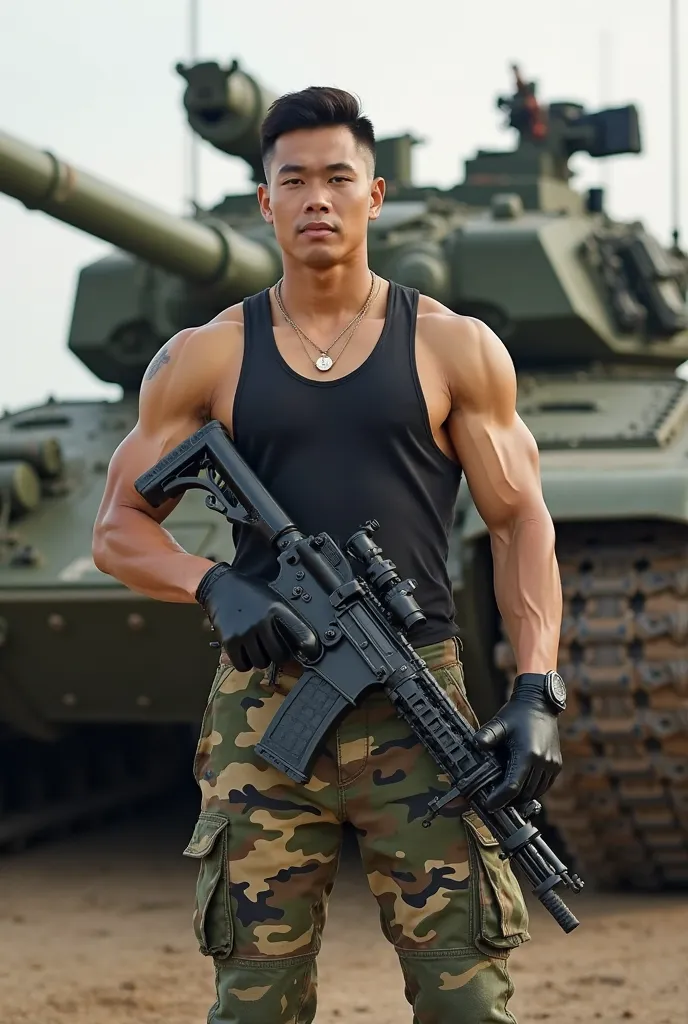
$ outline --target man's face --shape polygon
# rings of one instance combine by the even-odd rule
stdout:
[[[383,179],[373,177],[372,154],[358,144],[347,126],[329,126],[315,129],[300,129],[280,136],[275,145],[269,168],[269,185],[258,187],[258,198],[265,221],[273,224],[277,241],[282,251],[305,265],[321,269],[345,261],[347,256],[365,244],[369,220],[377,218],[381,209],[385,188]]]

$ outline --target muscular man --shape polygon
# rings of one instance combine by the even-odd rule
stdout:
[[[506,759],[508,772],[493,805],[541,796],[561,767],[555,706],[547,698],[544,675],[556,666],[562,599],[552,523],[542,497],[536,443],[515,411],[516,377],[507,349],[485,325],[371,273],[367,257],[367,224],[380,215],[386,185],[374,172],[374,130],[351,95],[335,89],[312,88],[277,100],[262,126],[266,184],[258,187],[258,201],[283,253],[283,281],[223,312],[205,326],[181,331],[155,357],[141,386],[139,422],[113,456],[94,534],[93,553],[97,566],[139,593],[164,601],[201,603],[224,649],[209,697],[193,768],[203,797],[200,816],[186,854],[200,861],[194,925],[201,951],[215,959],[217,999],[207,1019],[214,1024],[311,1024],[316,1005],[316,960],[337,866],[344,820],[354,825],[368,881],[379,904],[382,929],[398,953],[415,1024],[511,1024],[509,950],[528,939],[528,918],[518,883],[481,820],[456,800],[425,830],[420,825],[430,799],[449,784],[380,691],[371,693],[333,729],[307,784],[299,786],[255,755],[253,748],[301,670],[279,627],[281,605],[263,582],[275,576],[275,560],[257,535],[235,530],[236,556],[231,567],[186,553],[161,525],[176,503],[153,510],[134,491],[135,478],[212,417],[224,422],[243,456],[304,532],[326,531],[342,543],[371,516],[381,521],[380,544],[402,574],[418,580],[416,595],[428,621],[408,636],[461,712],[478,725],[467,702],[446,560],[452,513],[462,472],[491,535],[496,598],[516,654],[520,675],[512,698],[477,735]]]

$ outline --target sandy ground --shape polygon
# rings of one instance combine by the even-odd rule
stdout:
[[[197,952],[190,925],[190,906],[196,866],[179,856],[193,825],[194,806],[185,803],[153,820],[135,819],[33,848],[24,855],[0,858],[0,1024],[204,1024],[213,996],[211,963]],[[532,908],[532,941],[510,957],[517,992],[510,1005],[520,1024],[547,1020],[557,1024],[633,1021],[637,1024],[686,1024],[688,1017],[688,896],[599,895],[589,892],[573,899],[582,927],[566,937],[537,905]],[[411,1024],[411,1012],[404,999],[396,956],[379,933],[374,900],[368,894],[359,866],[350,860],[343,867],[334,895],[319,963],[320,993],[316,1024]]]

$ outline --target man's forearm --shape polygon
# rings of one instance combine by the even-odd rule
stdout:
[[[515,654],[518,673],[529,672],[544,673],[556,668],[562,619],[562,596],[559,570],[556,558],[554,528],[548,511],[515,519],[509,527],[491,534],[494,569],[494,586],[496,600]]]
[[[115,520],[106,519],[96,524],[93,541],[93,555],[96,566],[102,571],[114,577],[132,590],[157,600],[179,603],[193,603],[198,584],[203,576],[214,563],[208,559],[190,554],[180,546],[166,529],[137,509],[119,507]]]

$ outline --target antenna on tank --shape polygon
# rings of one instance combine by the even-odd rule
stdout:
[[[612,36],[608,30],[604,30],[600,33],[599,42],[599,94],[598,99],[599,109],[603,109],[609,106],[611,102],[612,56]],[[601,161],[600,175],[605,188],[609,191],[611,180],[611,164],[609,159]]]
[[[192,213],[195,213],[198,207],[200,190],[200,160],[199,139],[195,131],[189,131],[187,136],[188,152],[188,169],[187,192],[189,205]],[[200,24],[200,0],[189,0],[188,9],[188,52],[190,64],[194,64],[198,61]]]
[[[670,25],[669,30],[670,66],[671,152],[671,212],[673,245],[677,252],[680,248],[680,121],[679,102],[680,98],[679,89],[679,45],[678,0],[670,0]]]

